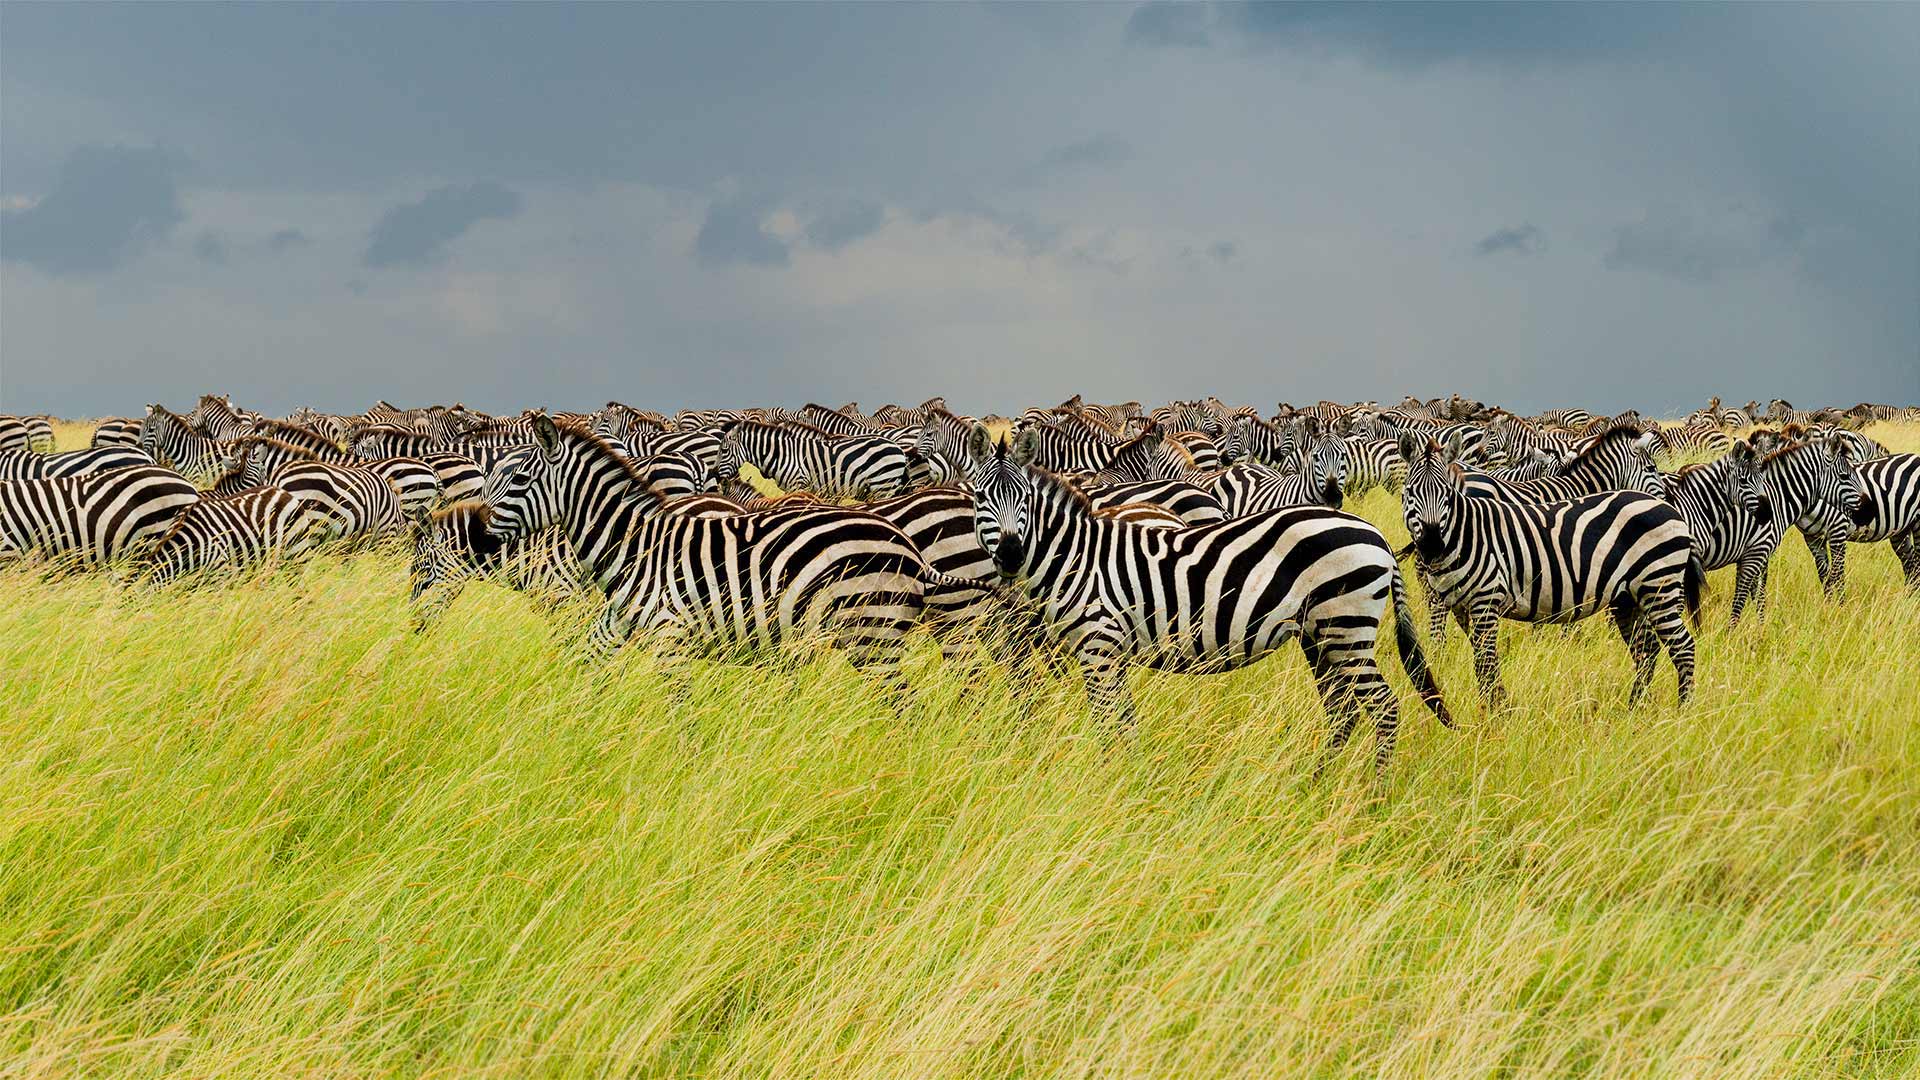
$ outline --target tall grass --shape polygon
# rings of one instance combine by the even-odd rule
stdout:
[[[1695,702],[1679,709],[1665,668],[1647,705],[1625,708],[1629,660],[1609,625],[1504,630],[1511,709],[1480,711],[1459,633],[1439,653],[1439,671],[1467,727],[1444,732],[1403,693],[1406,730],[1391,774],[1376,786],[1366,739],[1315,780],[1325,724],[1302,661],[1293,653],[1226,677],[1137,676],[1141,723],[1131,739],[1097,738],[1068,670],[1022,685],[916,652],[912,693],[895,703],[835,657],[750,669],[703,664],[673,685],[638,650],[596,669],[571,659],[584,608],[549,620],[511,593],[475,586],[429,634],[408,633],[403,559],[392,551],[296,566],[231,587],[160,593],[122,590],[96,577],[0,576],[0,1075],[238,1075],[1185,1076],[1912,1076],[1920,1067],[1920,608],[1884,547],[1854,550],[1847,602],[1822,602],[1796,540],[1776,561],[1768,621],[1724,631],[1730,577],[1714,574]],[[1358,508],[1401,543],[1396,502],[1377,492]],[[1920,429],[1876,431],[1915,446]]]

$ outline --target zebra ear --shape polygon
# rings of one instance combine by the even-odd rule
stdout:
[[[992,454],[994,443],[992,433],[985,424],[976,422],[969,431],[967,442],[967,451],[969,456],[977,460],[983,460]]]
[[[1028,465],[1037,457],[1040,449],[1040,434],[1036,429],[1026,428],[1017,433],[1012,440],[1010,459],[1016,465]]]
[[[1452,462],[1458,460],[1462,452],[1462,444],[1465,434],[1465,426],[1455,425],[1446,432],[1441,444],[1447,461]]]
[[[1309,415],[1301,418],[1300,425],[1302,433],[1307,439],[1318,439],[1320,432],[1319,422],[1316,416]]]
[[[1403,461],[1412,462],[1426,447],[1426,441],[1410,429],[1402,429],[1398,436],[1398,448]]]
[[[543,411],[535,413],[532,419],[532,430],[536,441],[544,453],[552,456],[559,448],[559,431],[551,418]]]

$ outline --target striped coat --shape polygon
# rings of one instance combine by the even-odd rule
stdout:
[[[0,482],[0,561],[34,551],[49,556],[69,556],[88,563],[106,563],[144,549],[166,531],[177,514],[200,499],[192,484],[170,470],[149,465],[71,477]]]
[[[972,441],[976,530],[1002,574],[1012,577],[1036,604],[1051,634],[1079,658],[1094,711],[1127,724],[1133,713],[1125,672],[1131,665],[1200,674],[1250,665],[1299,636],[1307,653],[1332,723],[1332,748],[1343,745],[1365,710],[1376,722],[1376,764],[1383,769],[1391,755],[1398,724],[1397,702],[1373,661],[1376,635],[1391,601],[1402,659],[1422,697],[1444,722],[1449,722],[1439,691],[1428,672],[1399,573],[1383,536],[1364,520],[1320,508],[1296,508],[1208,526],[1170,529],[1102,518],[1076,488],[1032,464],[1038,447],[1029,433],[997,441],[981,426]]]

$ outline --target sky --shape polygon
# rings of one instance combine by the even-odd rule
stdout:
[[[1559,406],[1680,413],[1706,400],[1920,401],[1920,5],[875,5],[52,5],[0,3],[0,411],[120,415],[217,391],[263,411],[460,401],[482,409],[592,408],[612,398],[654,408],[948,399],[981,413],[1065,399],[1156,401],[1209,394],[1252,405],[1461,394],[1528,410]]]

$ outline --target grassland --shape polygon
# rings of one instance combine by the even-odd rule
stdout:
[[[1769,621],[1727,633],[1728,572],[1714,574],[1696,701],[1676,708],[1668,668],[1645,707],[1625,709],[1626,653],[1604,622],[1504,633],[1513,708],[1489,717],[1474,702],[1467,651],[1455,633],[1438,665],[1466,729],[1445,732],[1412,705],[1392,774],[1375,785],[1366,740],[1316,781],[1322,715],[1297,655],[1220,678],[1137,677],[1141,727],[1126,741],[1094,738],[1070,672],[1023,687],[916,655],[915,691],[896,709],[835,657],[777,668],[697,667],[682,699],[638,652],[591,670],[570,659],[570,629],[494,587],[473,587],[431,634],[408,634],[403,558],[391,552],[300,565],[230,588],[155,594],[87,579],[0,572],[0,1068],[3,1075],[1259,1076],[1914,1076],[1920,1069],[1920,609],[1885,547],[1853,550],[1849,599],[1825,604],[1797,539],[1776,561]],[[1357,508],[1401,542],[1396,503],[1378,492]],[[1920,449],[1920,427],[1874,432],[1905,449]]]

